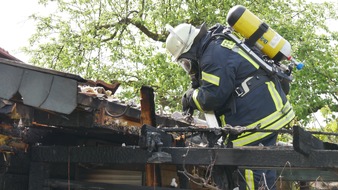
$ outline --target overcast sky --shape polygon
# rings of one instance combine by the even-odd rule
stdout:
[[[0,21],[1,25],[0,34],[0,47],[8,51],[9,53],[23,61],[26,62],[28,61],[28,57],[18,51],[19,48],[28,44],[28,39],[34,31],[35,29],[34,23],[32,21],[28,21],[28,16],[35,12],[38,12],[38,0],[1,0],[0,11]]]
[[[38,0],[1,0],[0,11],[0,21],[1,25],[0,34],[0,47],[8,51],[12,55],[27,63],[29,58],[27,56],[20,52],[19,48],[28,45],[28,38],[33,34],[35,30],[35,26],[33,22],[28,20],[28,16],[34,13],[43,11],[44,12],[48,11],[44,7],[38,6]],[[314,2],[320,2],[324,0],[308,0]],[[325,0],[327,1],[338,2],[338,0]],[[329,25],[338,25],[337,23]]]

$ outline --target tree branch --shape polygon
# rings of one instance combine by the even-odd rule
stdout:
[[[159,34],[151,32],[150,30],[143,25],[138,22],[134,22],[131,20],[130,22],[146,35],[150,38],[156,41],[165,42],[166,38],[166,36],[164,35]]]
[[[97,30],[104,28],[106,29],[115,27],[122,24],[127,24],[125,25],[131,24],[135,26],[136,27],[147,36],[155,41],[165,42],[166,38],[166,35],[159,34],[152,32],[146,27],[142,24],[141,23],[127,17],[123,19],[122,19],[116,23],[103,25],[97,26],[96,29],[99,29]],[[114,39],[114,36],[115,38],[117,32],[115,32],[112,36],[108,38],[103,40],[103,42],[105,42]],[[136,11],[132,11],[127,15],[129,16],[133,13],[139,13]]]

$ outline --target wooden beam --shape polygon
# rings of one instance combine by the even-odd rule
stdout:
[[[147,124],[156,127],[155,109],[154,96],[154,92],[152,88],[147,86],[142,86],[141,91],[141,124]]]
[[[71,181],[69,184],[66,180],[56,179],[49,179],[47,182],[48,186],[54,188],[61,188],[63,189],[69,187],[73,189],[89,189],[116,190],[136,190],[134,189],[141,190],[154,190],[154,187],[138,186],[132,185],[118,184],[98,183],[91,182],[77,181]],[[172,188],[166,187],[156,187],[156,190],[172,190]],[[186,189],[175,189],[178,190],[188,190]]]
[[[294,126],[293,129],[293,146],[296,151],[306,156],[309,156],[313,150],[338,150],[338,145],[332,143],[324,142],[314,136],[309,132],[305,131],[304,129],[299,126]]]
[[[312,181],[318,178],[324,181],[338,181],[338,159],[338,151],[318,150],[313,150],[307,157],[290,148],[272,147],[252,147],[230,148],[197,148],[175,147],[163,147],[162,150],[172,155],[172,162],[164,164],[169,165],[183,166],[181,164],[192,165],[208,165],[213,161],[215,165],[236,166],[241,168],[264,169],[274,169],[279,170],[283,180],[292,180]],[[146,164],[150,155],[147,150],[131,146],[127,147],[114,147],[110,146],[88,147],[58,147],[52,146],[46,147],[41,146],[37,147],[32,147],[32,161],[36,162],[55,163],[68,163],[68,151],[70,152],[70,163],[88,163],[92,164],[97,163],[107,165],[111,164],[120,166],[120,167],[132,165],[142,167]]]
[[[334,181],[338,181],[338,170],[331,169],[326,170],[306,169],[295,169],[286,167],[284,170],[278,170],[277,172],[282,181],[316,181],[320,182],[325,181],[325,182]]]
[[[163,147],[162,151],[172,155],[172,162],[166,164],[182,165],[183,163],[193,165],[208,165],[213,162],[217,165],[222,165],[243,166],[253,168],[283,168],[287,163],[292,168],[305,168],[328,169],[338,169],[338,151],[334,150],[330,151],[326,150],[313,150],[307,157],[289,148],[267,147],[251,147],[229,148],[223,148],[171,147]],[[129,164],[146,164],[148,159],[151,155],[147,150],[132,146],[123,147],[105,146],[98,146],[86,147],[76,146],[72,147],[64,146],[36,146],[31,148],[31,158],[33,161],[46,162],[68,162],[68,147],[71,154],[70,162],[81,163]]]
[[[141,91],[141,116],[140,120],[142,125],[147,124],[151,126],[156,127],[155,108],[155,107],[153,91],[152,87],[142,86]],[[154,164],[146,164],[145,168],[146,174],[146,185],[149,186],[159,186],[160,178],[158,170],[158,166]]]

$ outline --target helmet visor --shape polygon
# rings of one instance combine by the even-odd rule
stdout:
[[[166,44],[167,42],[167,48],[169,51],[173,56],[173,60],[176,61],[179,56],[189,50],[190,47],[192,43],[191,41],[191,44],[189,40],[194,38],[193,33],[193,26],[189,24],[190,25],[187,24],[185,28],[181,28],[181,29],[177,31],[169,25],[166,25],[167,30],[171,33],[170,34],[167,39]],[[187,30],[182,30],[184,29],[189,29]],[[182,33],[183,31],[183,35]]]

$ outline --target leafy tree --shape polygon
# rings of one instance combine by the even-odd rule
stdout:
[[[159,107],[168,108],[172,111],[180,108],[180,97],[189,86],[189,79],[181,68],[172,62],[165,50],[164,43],[168,34],[165,29],[165,24],[169,23],[173,26],[185,22],[190,23],[196,26],[206,22],[209,27],[217,23],[226,24],[226,17],[229,9],[235,5],[240,4],[245,6],[291,43],[295,58],[305,62],[306,66],[303,70],[294,72],[295,81],[292,83],[290,100],[294,107],[299,120],[306,119],[309,114],[327,106],[332,111],[337,111],[337,97],[338,89],[337,78],[338,74],[337,61],[337,49],[335,45],[338,36],[336,32],[331,32],[325,22],[327,18],[337,19],[336,10],[332,4],[326,3],[317,4],[309,3],[305,0],[162,0],[67,0],[39,0],[42,5],[57,7],[48,17],[35,14],[30,17],[37,22],[37,30],[30,40],[30,46],[25,49],[32,57],[31,63],[37,65],[80,75],[89,79],[102,79],[108,82],[115,80],[122,82],[122,89],[121,98],[128,99],[138,97],[138,90],[141,85],[149,85],[154,87],[156,91],[156,102]]]

